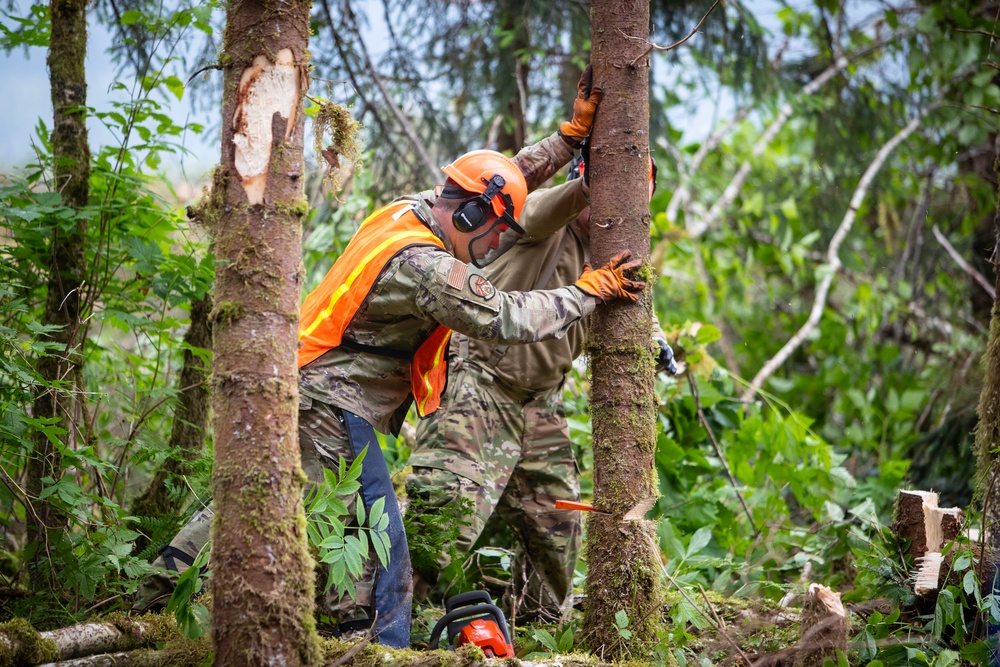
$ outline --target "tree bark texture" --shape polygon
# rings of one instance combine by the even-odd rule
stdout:
[[[296,369],[298,310],[302,278],[301,249],[301,219],[308,207],[303,192],[303,100],[308,86],[307,61],[310,4],[306,1],[238,0],[229,5],[221,62],[225,65],[221,163],[214,178],[216,256],[212,395],[215,456],[213,480],[216,514],[213,535],[213,635],[217,665],[315,665],[320,659],[313,617],[313,564],[308,551],[302,498],[305,478],[301,468],[297,434],[298,374]]]
[[[54,114],[51,138],[53,151],[53,186],[62,196],[64,205],[79,210],[87,206],[89,198],[90,157],[85,112],[80,109],[86,104],[85,60],[87,41],[86,0],[52,0],[50,4],[51,26],[50,45],[47,61]],[[42,323],[62,327],[50,337],[61,349],[38,359],[37,370],[43,382],[33,402],[33,416],[60,419],[59,426],[67,432],[59,438],[69,446],[73,438],[73,392],[65,389],[78,376],[81,289],[85,266],[85,245],[87,226],[84,218],[78,216],[69,230],[54,223],[51,228],[46,301]],[[26,484],[29,498],[37,498],[43,489],[43,479],[49,477],[58,480],[62,472],[61,457],[57,449],[42,432],[36,432],[34,439],[34,449],[28,466]],[[44,501],[27,514],[29,543],[47,544],[64,530],[66,518],[57,510]],[[37,586],[48,579],[45,568],[36,568],[33,583]]]
[[[599,307],[594,315],[588,346],[592,376],[591,408],[593,431],[595,505],[611,515],[589,514],[588,525],[585,633],[594,652],[607,658],[635,656],[635,647],[651,645],[661,620],[658,608],[661,602],[659,560],[652,523],[645,521],[622,521],[623,515],[639,501],[657,494],[654,460],[656,437],[651,291],[648,287],[637,303],[619,302]],[[615,254],[626,249],[647,264],[641,272],[648,281],[649,229],[648,184],[649,180],[648,99],[649,58],[642,59],[634,68],[628,64],[640,54],[648,37],[649,3],[638,0],[594,0],[592,7],[592,58],[595,84],[605,89],[591,137],[591,246],[594,267],[604,264]],[[624,647],[614,623],[614,615],[622,609],[628,613],[634,644]]]
[[[997,451],[1000,446],[1000,271],[996,270],[1000,257],[1000,187],[998,187],[996,210],[994,221],[995,231],[995,245],[991,261],[994,266],[995,296],[992,309],[988,340],[983,360],[985,375],[977,409],[978,421],[976,429],[976,449],[978,453],[978,470],[986,471],[978,493],[983,506],[985,532],[987,542],[995,553],[1000,549],[1000,471],[998,467]],[[1000,179],[1000,135],[998,135],[994,169]]]
[[[207,295],[191,303],[190,324],[184,338],[183,366],[177,382],[179,390],[169,443],[170,450],[177,453],[166,461],[154,475],[145,492],[133,501],[130,511],[135,516],[156,517],[177,516],[182,508],[187,494],[176,492],[183,484],[182,477],[191,474],[191,462],[202,453],[209,412],[209,398],[208,385],[209,367],[206,361],[192,352],[191,348],[211,349],[212,339],[208,318],[211,307],[211,297]],[[144,549],[146,544],[137,540],[136,551]]]

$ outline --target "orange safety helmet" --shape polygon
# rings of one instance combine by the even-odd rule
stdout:
[[[461,156],[452,163],[442,168],[443,172],[464,190],[471,193],[484,193],[495,174],[501,176],[504,182],[502,193],[508,195],[512,201],[514,222],[518,220],[527,195],[527,183],[519,167],[509,158],[498,152],[484,149],[472,151]],[[499,218],[505,214],[505,207],[502,197],[494,196],[491,202],[493,210]]]

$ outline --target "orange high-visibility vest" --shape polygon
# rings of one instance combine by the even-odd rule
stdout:
[[[343,334],[388,262],[405,248],[416,245],[432,245],[444,249],[444,243],[421,222],[407,201],[398,201],[381,208],[366,219],[320,285],[306,297],[300,312],[298,363],[299,369],[341,343]],[[417,350],[411,362],[411,386],[420,416],[425,416],[437,409],[447,378],[446,352],[452,331],[440,324]]]

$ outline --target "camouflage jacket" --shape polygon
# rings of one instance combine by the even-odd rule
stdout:
[[[439,323],[472,338],[499,344],[519,344],[561,337],[576,322],[592,312],[598,300],[573,287],[564,287],[553,291],[499,292],[482,272],[454,258],[451,243],[432,215],[433,193],[405,198],[412,202],[416,215],[444,242],[445,250],[428,246],[411,246],[396,256],[388,264],[345,331],[342,343],[300,369],[300,393],[307,399],[320,400],[356,413],[382,432],[397,434],[410,403],[410,361],[415,350]],[[561,157],[552,155],[543,145],[549,139],[525,150],[530,176],[529,187],[543,182],[558,168]],[[532,238],[545,233],[522,216],[527,235]],[[569,159],[569,151],[558,137],[554,137]]]
[[[575,220],[588,203],[581,178],[559,186],[530,193],[527,199],[520,219],[533,228],[516,246],[485,269],[484,273],[499,290],[506,291],[553,289],[572,284],[582,273],[584,263],[589,260],[590,234]],[[529,345],[513,346],[505,350],[494,343],[453,336],[450,348],[451,360],[462,358],[493,371],[502,384],[534,393],[551,389],[559,385],[575,360],[583,351],[586,333],[586,319],[581,319],[571,325],[563,337]],[[536,284],[552,261],[556,261],[555,270],[544,286]]]

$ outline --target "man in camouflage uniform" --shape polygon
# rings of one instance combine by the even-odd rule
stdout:
[[[328,308],[315,311],[332,320],[344,320],[334,342],[316,341],[310,321],[315,296],[328,281],[306,298],[300,323],[300,396],[299,437],[304,470],[313,482],[322,479],[322,467],[335,467],[341,458],[352,461],[365,443],[370,446],[363,466],[361,495],[368,505],[365,473],[389,479],[372,428],[396,434],[419,386],[413,365],[428,341],[444,329],[506,345],[560,337],[575,322],[591,312],[599,301],[620,298],[636,299],[645,283],[630,281],[625,274],[639,264],[621,255],[604,267],[581,276],[573,286],[549,291],[511,294],[500,292],[478,271],[465,262],[484,264],[514,243],[510,240],[532,231],[516,224],[525,192],[548,178],[575,145],[588,135],[600,94],[584,77],[572,120],[563,124],[558,134],[519,154],[514,162],[498,154],[476,156],[476,162],[495,166],[494,178],[469,177],[457,167],[470,153],[443,170],[450,176],[440,197],[429,193],[398,200],[369,217],[351,243],[378,243],[382,228],[405,227],[406,234],[421,234],[427,241],[406,245],[382,263],[346,316],[338,299],[342,288],[350,291],[358,269],[350,265],[351,244],[331,270],[329,276],[351,275],[334,281]],[[404,535],[393,543],[391,568],[372,567],[357,585],[357,597],[336,600],[331,606],[343,632],[373,628],[376,639],[390,646],[408,646],[410,573]],[[198,551],[195,526],[176,537],[155,564],[166,569],[166,559]],[[390,484],[385,504],[390,523],[402,530],[398,509]],[[150,608],[153,591],[147,588],[134,609]],[[321,349],[320,353],[303,364],[303,349]],[[464,215],[485,198],[478,214]],[[148,581],[153,590],[165,581]],[[392,583],[379,591],[383,579]]]
[[[518,542],[512,570],[512,587],[507,602],[511,613],[558,623],[569,609],[573,576],[581,539],[580,512],[555,509],[555,500],[579,501],[578,469],[563,406],[563,382],[573,362],[583,351],[589,318],[581,318],[559,339],[512,347],[457,334],[451,339],[449,383],[438,411],[417,425],[415,448],[408,462],[413,469],[406,479],[407,497],[424,501],[410,509],[406,520],[421,529],[421,512],[430,512],[461,497],[472,500],[472,510],[456,547],[460,554],[470,551],[494,510],[511,526]],[[502,291],[555,289],[575,282],[589,259],[589,192],[579,157],[570,168],[570,179],[563,185],[530,193],[521,216],[533,222],[533,232],[519,240],[515,251],[498,258],[484,273]],[[655,349],[663,369],[674,368],[672,351],[659,330]],[[418,585],[433,583],[440,567],[417,573]]]

